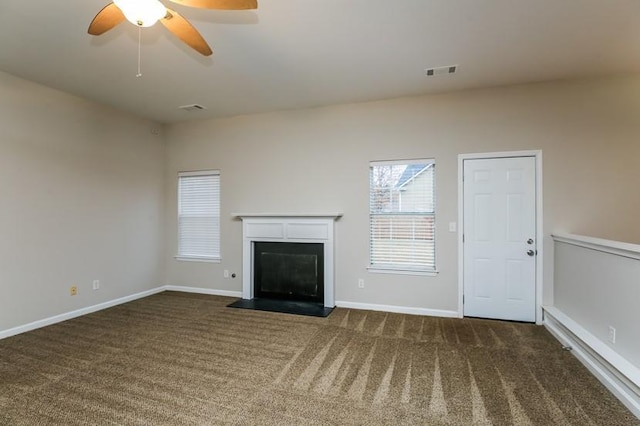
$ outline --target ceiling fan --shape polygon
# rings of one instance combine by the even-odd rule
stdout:
[[[175,11],[165,7],[159,0],[113,0],[113,2],[104,7],[93,19],[88,29],[88,33],[92,35],[100,35],[120,24],[125,19],[139,27],[149,27],[159,21],[172,33],[189,46],[204,56],[212,55],[212,50],[201,35],[188,20]],[[169,0],[177,4],[197,8],[228,10],[245,10],[257,8],[257,0]]]

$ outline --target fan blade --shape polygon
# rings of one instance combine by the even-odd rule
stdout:
[[[196,29],[182,16],[173,10],[167,9],[168,12],[166,16],[159,21],[172,33],[195,50],[205,56],[210,56],[213,52],[204,39]]]
[[[257,9],[258,5],[256,0],[169,0],[178,4],[190,7],[208,9],[231,10],[240,10]]]
[[[88,29],[88,33],[92,35],[100,35],[111,29],[123,21],[125,17],[121,10],[113,3],[110,3],[101,10],[93,19]]]

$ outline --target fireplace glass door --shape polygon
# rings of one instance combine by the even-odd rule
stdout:
[[[254,295],[258,298],[263,298],[324,303],[324,261],[323,256],[324,248],[322,243],[258,242],[254,242]]]

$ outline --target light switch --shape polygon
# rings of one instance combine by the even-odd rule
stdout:
[[[457,230],[457,223],[455,222],[449,222],[449,232],[456,232]]]

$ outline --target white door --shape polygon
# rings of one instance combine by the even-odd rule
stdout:
[[[463,161],[463,272],[464,294],[463,299],[465,316],[535,322],[536,248],[536,194],[535,157],[512,157],[514,158],[468,159]]]

